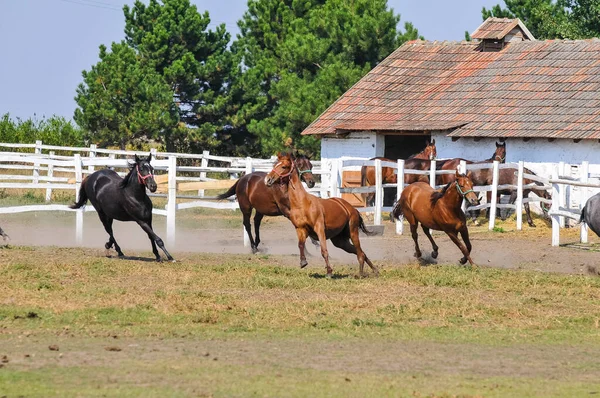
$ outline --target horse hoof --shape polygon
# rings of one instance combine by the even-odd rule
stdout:
[[[158,257],[154,260],[157,262],[162,262],[162,258]]]
[[[438,252],[437,251],[433,251],[431,255],[433,259],[437,259],[438,255]]]
[[[466,258],[461,258],[459,261],[460,264],[462,265],[466,264],[467,260]]]
[[[537,226],[533,223],[529,223],[529,226],[533,228],[534,228]]]
[[[301,269],[306,267],[308,264],[309,263],[305,260],[302,260],[300,263],[300,267]]]
[[[253,254],[257,254],[258,252],[258,251],[257,247],[253,246],[251,249]]]
[[[108,250],[112,248],[112,244],[109,242],[108,241],[105,245],[105,249]]]
[[[419,252],[415,252],[413,255],[414,257],[418,259],[419,258],[420,258],[422,254]]]
[[[327,273],[325,276],[326,279],[332,279],[332,273]]]

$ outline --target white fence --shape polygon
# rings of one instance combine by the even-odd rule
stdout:
[[[53,190],[69,190],[73,192],[73,199],[77,201],[80,187],[84,177],[100,168],[114,168],[122,175],[126,174],[129,162],[126,156],[141,155],[147,156],[147,152],[100,149],[92,145],[88,148],[78,148],[44,145],[39,141],[35,144],[20,144],[0,143],[0,148],[16,149],[31,148],[34,153],[0,151],[0,189],[43,189],[46,193],[45,197],[47,202],[51,201]],[[275,159],[259,159],[215,156],[206,151],[201,155],[157,152],[151,151],[153,159],[152,164],[156,172],[155,178],[159,184],[159,191],[149,196],[166,198],[167,202],[165,209],[153,208],[153,213],[167,217],[167,241],[172,245],[175,240],[176,210],[200,207],[234,210],[240,208],[235,200],[215,201],[204,196],[205,189],[225,188],[232,185],[233,181],[223,181],[207,177],[207,173],[226,173],[234,180],[241,174],[256,171],[270,171]],[[34,211],[76,211],[76,242],[81,243],[83,234],[83,211],[96,211],[91,205],[83,209],[73,210],[65,205],[47,204],[37,205],[0,207],[0,214],[7,214]],[[195,159],[201,166],[178,165],[182,159]],[[321,184],[317,184],[311,192],[327,197],[329,193],[324,191]],[[313,174],[321,174],[320,161],[314,161],[313,166]],[[198,195],[181,195],[182,191],[195,191]],[[56,155],[55,151],[70,152],[74,155]],[[249,241],[244,230],[244,243],[249,246]],[[220,165],[210,167],[210,163],[218,162]],[[60,172],[62,176],[54,176]]]

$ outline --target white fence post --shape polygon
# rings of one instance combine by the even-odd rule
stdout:
[[[53,177],[53,169],[54,165],[50,162],[47,166],[48,167],[47,176],[49,177],[48,182],[48,183],[51,187],[52,182],[50,177]],[[46,190],[46,194],[45,198],[46,202],[52,201],[51,200],[52,192],[52,188],[47,188]],[[49,154],[50,158],[51,158],[55,155],[55,151],[50,151]]]
[[[430,182],[430,186],[435,189],[436,187],[436,160],[431,160],[430,167],[430,177],[429,175]]]
[[[331,164],[329,160],[321,160],[321,176],[320,197],[323,198],[329,198],[328,189],[330,185],[330,180]]]
[[[583,161],[581,166],[580,173],[580,181],[583,183],[587,183],[589,174],[589,161]],[[579,206],[581,211],[582,211],[587,201],[588,197],[588,187],[579,187],[580,191],[580,200]],[[580,243],[588,243],[588,227],[586,223],[582,223],[580,228]]]
[[[519,161],[518,164],[517,187],[517,196],[515,204],[516,222],[517,230],[522,230],[523,193],[523,183],[524,165],[524,161]]]
[[[151,161],[156,160],[157,156],[157,150],[156,148],[152,148],[150,149]]]
[[[559,201],[559,206],[563,208],[567,206],[565,206],[566,200],[566,190],[567,186],[563,185],[562,184],[559,188],[559,193],[558,197]],[[559,163],[558,178],[565,177],[565,163],[564,161],[560,161]],[[560,216],[559,220],[561,228],[565,228],[566,221],[564,216]]]
[[[202,154],[201,165],[202,168],[208,167],[208,163],[209,161],[208,157],[210,152],[208,150],[204,150]],[[207,173],[205,172],[200,172],[200,178],[202,181],[207,178]],[[204,189],[200,189],[199,191],[198,189],[198,196],[203,197],[204,197],[205,191]]]
[[[35,161],[33,171],[33,183],[38,185],[39,181],[39,163]],[[34,153],[38,155],[42,153],[42,142],[41,140],[37,140],[35,144],[35,146]]]
[[[74,154],[75,180],[75,202],[79,202],[79,194],[81,186],[82,180],[82,163],[80,154]],[[81,246],[83,235],[83,208],[81,208],[76,210],[76,244]]]
[[[495,226],[496,211],[497,201],[497,196],[499,176],[499,161],[495,160],[493,163],[493,177],[491,195],[491,201],[489,213],[489,230],[493,230]]]
[[[560,242],[560,224],[559,217],[556,213],[559,209],[560,206],[558,198],[559,198],[559,186],[555,181],[552,185],[552,204],[551,208],[552,230],[552,246],[559,246]],[[559,175],[558,168],[559,166],[555,164],[552,170],[552,179],[554,180],[558,179]]]
[[[253,171],[252,163],[252,159],[250,157],[246,157],[245,163],[245,171],[246,175],[252,173]],[[243,232],[243,237],[244,247],[250,247],[251,244],[250,239],[246,230],[244,226],[242,226]]]
[[[341,197],[339,190],[339,176],[342,172],[343,160],[341,159],[332,160],[332,170],[330,175],[331,191],[331,197]]]
[[[382,177],[382,167],[380,159],[375,159],[375,188],[376,186],[375,195],[375,204],[374,221],[374,225],[381,225],[382,219],[383,196]]]
[[[176,214],[177,204],[176,200],[177,188],[176,176],[177,172],[177,157],[173,156],[169,156],[168,177],[168,188],[167,215],[167,239],[168,245],[172,248],[175,244],[176,222]]]
[[[467,171],[466,166],[466,162],[465,160],[461,160],[459,166],[459,173],[464,174],[466,175]],[[467,214],[466,213],[467,203],[466,199],[463,198],[462,204],[461,206],[463,213]]]
[[[95,144],[90,144],[89,154],[89,158],[91,159],[96,157],[96,153],[97,145]],[[95,169],[93,165],[88,165],[88,173],[91,174],[93,173]]]
[[[400,200],[401,194],[403,190],[404,186],[404,169],[405,161],[401,159],[398,160],[397,181],[397,188],[396,201]],[[401,235],[403,232],[403,222],[399,220],[396,220],[396,234]]]

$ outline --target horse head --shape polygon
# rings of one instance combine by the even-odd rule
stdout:
[[[139,184],[146,186],[153,194],[157,190],[157,185],[153,174],[154,168],[150,164],[152,157],[150,153],[147,158],[139,158],[136,153],[135,158],[135,163],[133,167],[136,169]]]
[[[301,180],[305,182],[309,188],[314,188],[315,182],[312,172],[312,164],[308,156],[296,154],[294,157],[295,166],[300,176]]]
[[[455,176],[456,178],[455,182],[458,193],[472,205],[475,206],[479,204],[479,200],[473,189],[473,183],[471,178],[470,173],[464,174],[459,173],[457,169]]]
[[[503,143],[496,143],[496,149],[492,158],[492,160],[496,161],[496,160],[500,162],[500,163],[504,163],[506,158],[506,144],[505,142]]]
[[[437,151],[435,143],[435,139],[434,139],[427,143],[427,144],[423,152],[427,157],[427,159],[432,160],[436,159],[437,157]]]
[[[285,178],[288,178],[288,182],[290,176],[294,170],[294,162],[291,155],[289,154],[278,153],[278,158],[277,162],[273,168],[265,177],[265,185],[269,187],[273,185],[275,182],[279,181],[283,183]]]

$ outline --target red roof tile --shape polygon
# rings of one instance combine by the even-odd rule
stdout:
[[[412,41],[399,48],[352,87],[305,130],[302,134],[333,134],[340,132],[365,130],[396,131],[411,131],[454,130],[448,135],[457,136],[580,138],[600,139],[600,39],[574,41],[527,41],[511,43],[501,52],[479,52],[477,43],[467,42],[457,43]]]

